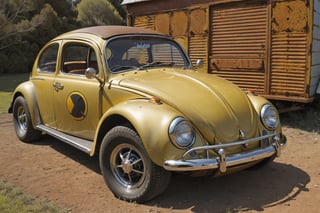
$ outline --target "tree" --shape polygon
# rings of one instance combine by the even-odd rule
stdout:
[[[36,19],[27,20],[23,18],[25,13],[26,14],[33,10],[32,6],[32,2],[27,0],[3,0],[2,4],[0,4],[0,51],[20,42],[21,42],[21,36],[25,33],[33,31],[37,26],[41,25],[41,19],[34,20]]]
[[[99,25],[113,25],[111,24],[121,25],[125,24],[126,9],[121,6],[120,0],[1,0],[0,7],[0,73],[17,72],[30,72],[35,58],[41,47],[51,39],[60,34],[82,26]]]
[[[120,15],[118,11],[114,6],[114,5],[107,0],[83,0],[77,5],[78,15],[78,21],[83,25],[81,26],[103,25],[124,25],[125,23],[125,19]]]
[[[125,20],[126,20],[127,14],[127,12],[126,7],[121,5],[122,1],[123,0],[109,0],[110,3],[113,4],[113,5],[116,9],[121,17]]]
[[[61,33],[79,27],[79,25],[76,20],[77,12],[72,9],[71,1],[67,0],[2,0],[0,7],[0,73],[7,72],[26,72],[31,70],[35,56],[43,45],[51,39]]]

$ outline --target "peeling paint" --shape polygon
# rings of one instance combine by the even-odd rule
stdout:
[[[307,8],[305,4],[305,1],[297,0],[296,1],[280,2],[276,3],[274,8],[273,9],[273,13],[272,30],[276,32],[305,32],[307,28]]]

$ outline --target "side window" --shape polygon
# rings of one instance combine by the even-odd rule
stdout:
[[[85,74],[85,70],[89,67],[93,67],[94,68],[98,71],[97,61],[95,52],[94,51],[91,47],[81,44],[71,43],[73,44],[68,44],[64,47],[63,52],[63,61],[62,72],[65,73],[83,75]]]
[[[39,59],[38,66],[38,71],[41,72],[45,72],[54,73],[56,69],[57,59],[58,52],[59,46],[58,44],[53,44],[55,45],[50,46],[43,51]]]

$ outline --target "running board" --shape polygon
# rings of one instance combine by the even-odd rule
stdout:
[[[88,154],[90,154],[91,149],[92,145],[92,141],[83,139],[73,136],[66,134],[51,128],[41,124],[40,124],[36,126],[37,129],[42,131],[64,142],[84,152]]]

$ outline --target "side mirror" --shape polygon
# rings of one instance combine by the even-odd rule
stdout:
[[[96,78],[97,71],[93,68],[92,67],[88,67],[85,71],[85,74],[86,78],[90,79],[95,78]]]
[[[198,59],[196,62],[196,68],[202,68],[204,64],[202,59]]]
[[[92,68],[93,67],[89,67],[85,70],[85,74],[86,78],[91,79],[95,78],[102,86],[103,82],[100,78],[98,78],[96,69]]]

